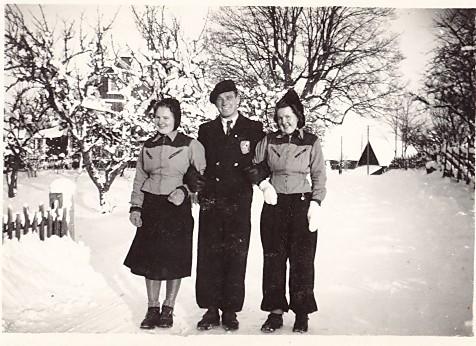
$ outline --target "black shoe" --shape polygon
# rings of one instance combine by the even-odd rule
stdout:
[[[202,316],[202,318],[197,324],[197,329],[200,330],[209,330],[220,325],[220,317],[218,311],[218,309],[208,309],[206,313]]]
[[[283,318],[282,314],[273,313],[269,313],[267,320],[264,323],[261,328],[261,331],[265,333],[271,333],[280,328],[283,326]]]
[[[296,314],[295,322],[293,328],[293,332],[295,332],[304,333],[308,331],[308,315],[306,314]]]
[[[158,320],[157,326],[163,328],[169,328],[173,326],[173,307],[170,307],[163,304],[162,311]]]
[[[236,317],[236,312],[224,311],[222,315],[222,324],[223,328],[227,331],[231,331],[238,330],[239,326],[239,323]]]
[[[142,329],[151,329],[155,328],[160,317],[160,307],[149,307],[147,311],[146,315],[143,321],[141,322],[140,327]]]

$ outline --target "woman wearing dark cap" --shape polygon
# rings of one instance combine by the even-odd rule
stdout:
[[[146,141],[138,157],[134,182],[131,196],[130,221],[137,228],[137,232],[124,262],[131,272],[145,277],[148,300],[148,311],[140,326],[144,329],[151,329],[155,327],[171,327],[173,323],[173,309],[182,278],[191,276],[193,219],[191,212],[191,202],[188,196],[189,192],[196,192],[200,185],[195,181],[184,185],[184,176],[192,166],[199,174],[205,171],[205,155],[203,146],[197,141],[177,131],[180,124],[181,112],[179,101],[168,98],[152,103],[153,122],[158,127],[158,134]],[[159,294],[162,281],[166,281],[166,297],[160,310]]]
[[[265,162],[270,171],[270,179],[262,181],[259,186],[263,192],[265,201],[261,216],[260,230],[264,256],[262,310],[270,312],[267,319],[260,329],[264,332],[273,332],[283,325],[283,313],[291,309],[296,315],[293,332],[308,332],[308,314],[318,310],[314,294],[314,262],[317,238],[317,224],[320,205],[326,195],[326,179],[325,164],[320,143],[316,136],[303,130],[305,122],[303,105],[295,91],[291,88],[277,104],[274,119],[280,129],[276,132],[269,134],[257,144],[253,161],[257,168]],[[287,260],[289,260],[289,290],[290,298],[289,305],[286,297],[286,272]],[[310,174],[310,182],[307,178]]]

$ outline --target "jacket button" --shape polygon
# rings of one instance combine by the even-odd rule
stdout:
[[[221,180],[217,177],[216,180],[218,182]]]
[[[219,166],[220,164],[219,160],[217,163],[216,161],[216,166]]]
[[[236,162],[232,165],[235,167],[239,166],[238,165],[238,163]]]

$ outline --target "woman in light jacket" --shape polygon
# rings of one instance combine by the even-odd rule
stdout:
[[[274,119],[278,125],[279,130],[266,136],[256,147],[254,161],[255,167],[266,167],[270,172],[270,179],[262,181],[259,185],[264,194],[265,201],[261,216],[261,238],[264,254],[262,310],[270,312],[267,319],[260,329],[264,332],[272,332],[283,326],[282,314],[290,309],[296,314],[293,332],[308,332],[308,314],[318,310],[314,294],[314,262],[317,238],[317,225],[320,205],[326,194],[326,180],[325,163],[318,137],[303,130],[305,121],[303,105],[295,91],[291,88],[277,104]],[[290,303],[286,298],[286,272],[287,260],[289,260],[289,285]]]
[[[179,102],[171,97],[152,104],[153,120],[158,129],[158,134],[146,141],[138,157],[131,198],[130,221],[138,229],[124,263],[135,274],[145,277],[148,300],[148,311],[140,326],[144,329],[151,329],[155,327],[171,327],[173,323],[173,309],[182,278],[191,276],[193,219],[191,212],[191,202],[188,196],[190,191],[195,192],[198,188],[197,181],[188,181],[188,185],[184,185],[184,176],[191,167],[202,174],[205,169],[205,155],[203,146],[197,141],[177,131],[180,124],[181,111]],[[166,281],[166,296],[161,309],[159,299],[161,281]]]

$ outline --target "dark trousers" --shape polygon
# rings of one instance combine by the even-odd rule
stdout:
[[[317,232],[309,232],[308,227],[307,213],[310,201],[310,194],[278,194],[278,203],[274,206],[265,203],[262,210],[260,227],[261,231],[261,238],[264,255],[263,282],[262,288],[263,292],[263,299],[260,308],[265,311],[271,311],[275,309],[281,309],[285,311],[292,310],[296,313],[310,313],[317,310],[317,306],[313,291],[314,287],[314,262],[317,239]],[[289,286],[290,300],[289,305],[286,296],[286,271],[289,258]]]
[[[196,299],[200,308],[218,307],[223,311],[241,311],[244,302],[245,288],[244,284],[251,226],[251,195],[233,198],[200,198],[197,271],[196,286]]]

